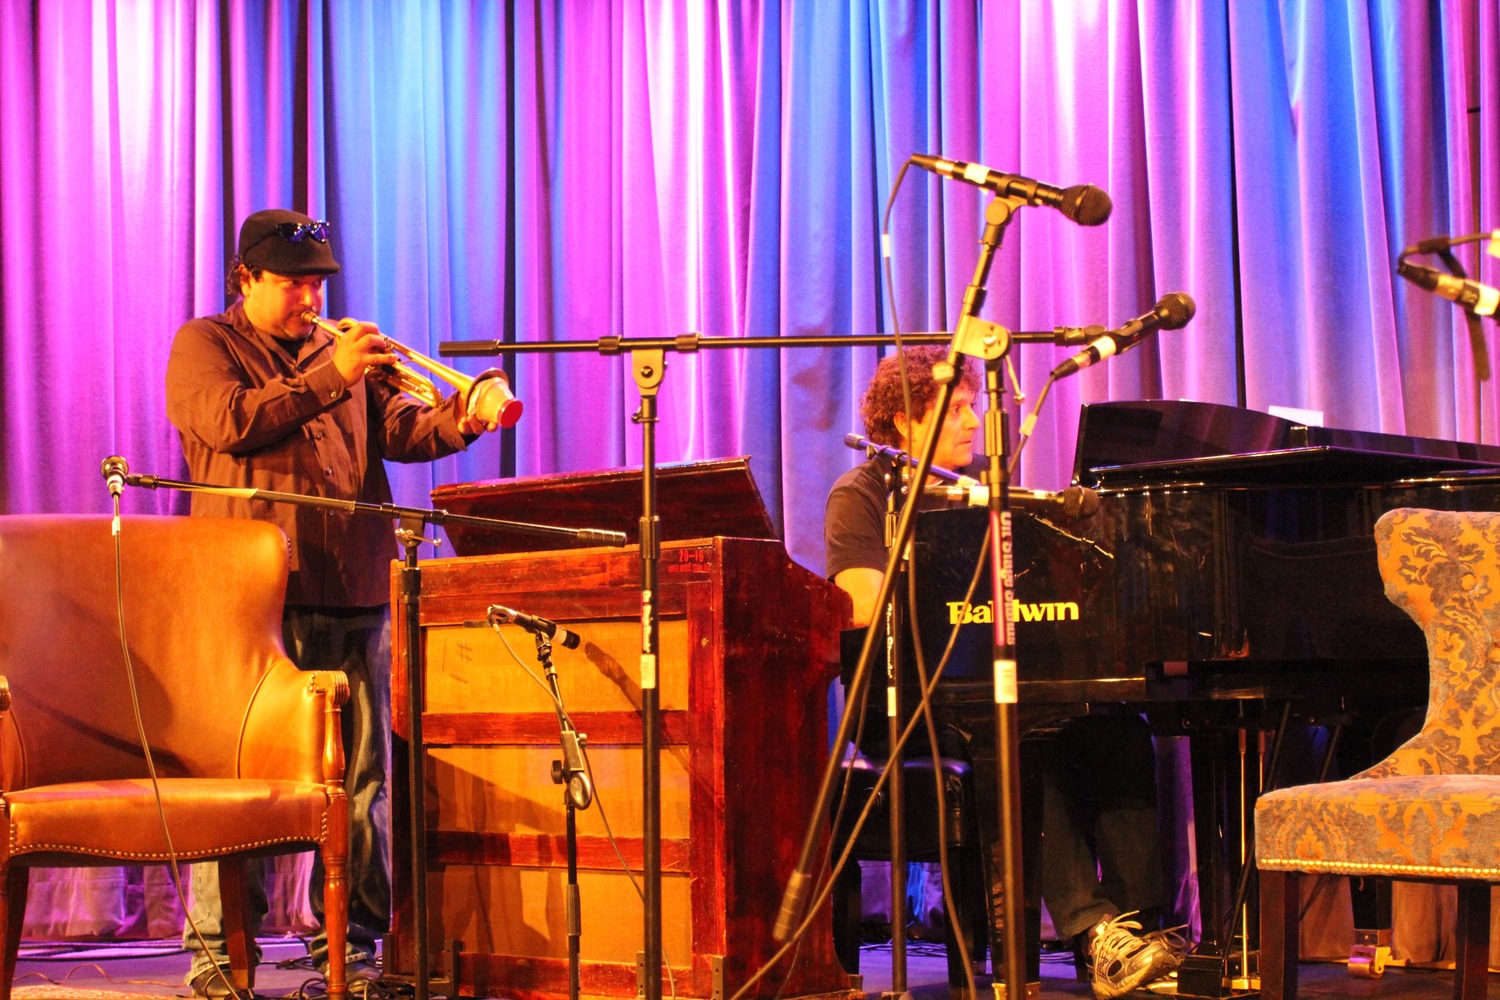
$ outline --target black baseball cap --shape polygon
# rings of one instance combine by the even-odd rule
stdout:
[[[332,274],[342,269],[333,255],[329,241],[330,224],[295,211],[282,209],[271,209],[256,212],[247,217],[241,226],[238,244],[238,255],[242,264],[252,270],[265,270],[284,275]]]

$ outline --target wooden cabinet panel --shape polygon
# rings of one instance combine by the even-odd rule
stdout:
[[[643,909],[605,832],[601,804],[626,862],[638,872],[644,856],[639,666],[641,595],[637,552],[630,548],[479,556],[422,562],[428,924],[435,974],[447,969],[446,943],[460,940],[457,990],[464,995],[537,998],[566,996],[566,841],[562,789],[550,781],[550,762],[559,756],[557,722],[547,693],[522,667],[538,672],[533,637],[510,625],[502,628],[510,648],[488,627],[466,627],[496,602],[564,624],[584,638],[580,649],[552,651],[564,702],[588,744],[597,793],[595,805],[577,814],[582,910],[582,993],[597,996],[635,996]],[[680,997],[728,996],[776,950],[769,934],[797,853],[826,752],[826,689],[838,668],[838,633],[848,615],[848,600],[837,588],[792,563],[776,541],[716,538],[663,544],[659,576],[663,944]],[[408,730],[404,622],[397,615],[393,690],[397,757],[393,790],[396,922],[387,961],[397,973],[412,971],[406,762]],[[850,984],[833,954],[826,906],[803,944],[783,996],[846,995]],[[786,980],[785,967],[760,981],[751,996],[773,998]]]

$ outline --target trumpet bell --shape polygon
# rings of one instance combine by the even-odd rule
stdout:
[[[488,423],[494,423],[503,428],[513,427],[522,416],[523,404],[511,392],[507,377],[501,369],[491,368],[479,374],[465,392],[465,406],[468,414]]]

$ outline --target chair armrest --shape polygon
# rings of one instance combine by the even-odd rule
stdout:
[[[323,705],[324,719],[322,766],[323,782],[336,794],[342,794],[345,774],[345,763],[341,719],[341,709],[349,699],[349,686],[347,675],[341,671],[313,671],[309,687],[319,693]],[[380,720],[371,720],[378,724]]]
[[[14,790],[22,785],[24,753],[13,720],[10,715],[11,699],[8,677],[0,674],[0,793]]]
[[[340,712],[348,697],[348,680],[342,671],[301,671],[288,659],[279,659],[263,676],[247,708],[239,742],[237,776],[245,778],[292,780],[320,784],[342,783],[344,772]]]

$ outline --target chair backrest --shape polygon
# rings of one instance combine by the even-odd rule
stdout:
[[[1422,731],[1385,760],[1355,777],[1374,777],[1408,774],[1500,773],[1500,632],[1500,513],[1439,511],[1403,508],[1388,512],[1378,520],[1375,531],[1380,569],[1387,597],[1411,616],[1425,634],[1429,657],[1429,703]]]
[[[120,541],[124,620],[146,732],[160,776],[234,777],[242,725],[258,683],[274,663],[287,660],[281,646],[280,621],[287,576],[287,542],[279,528],[251,520],[150,516],[122,518]],[[115,553],[109,517],[81,515],[22,515],[0,517],[0,674],[7,678],[13,702],[3,734],[7,790],[70,781],[144,776],[145,771],[122,653],[116,603]]]

